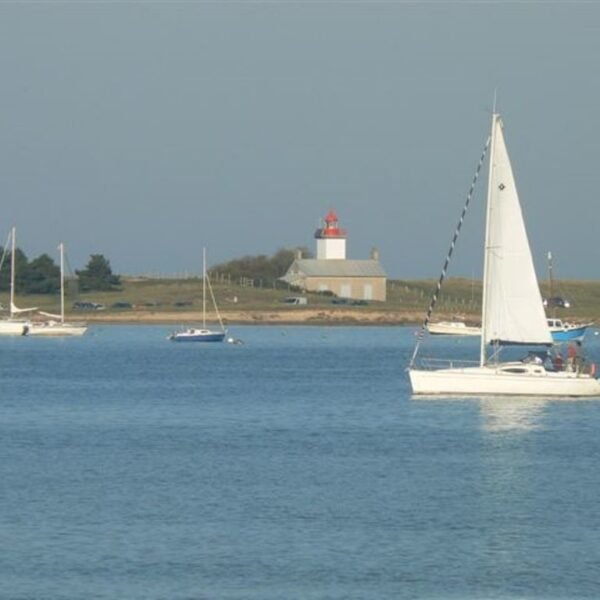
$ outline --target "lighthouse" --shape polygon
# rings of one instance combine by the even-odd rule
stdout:
[[[331,259],[346,260],[346,231],[339,227],[339,222],[335,211],[330,210],[324,219],[324,225],[315,232],[315,237],[317,241],[317,260],[327,260]]]
[[[346,258],[346,230],[339,227],[338,215],[331,209],[322,221],[322,225],[314,234],[316,241],[316,258],[302,258],[302,253],[298,253],[284,276],[279,278],[289,285],[301,290],[346,299],[340,304],[346,304],[350,299],[352,304],[363,304],[372,301],[385,301],[387,275],[380,263],[378,250],[373,249],[370,258],[365,260],[350,259]],[[331,302],[338,302],[334,297]]]

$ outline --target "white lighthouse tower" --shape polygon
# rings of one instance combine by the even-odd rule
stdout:
[[[346,230],[339,227],[338,217],[334,211],[330,210],[324,220],[324,226],[318,229],[315,233],[315,237],[317,241],[317,259],[331,259],[346,260]]]

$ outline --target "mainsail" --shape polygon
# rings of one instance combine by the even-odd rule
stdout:
[[[490,161],[484,276],[484,300],[482,320],[482,347],[489,343],[512,344],[551,344],[552,340],[547,323],[512,169],[504,140],[502,121],[498,115],[494,115]]]

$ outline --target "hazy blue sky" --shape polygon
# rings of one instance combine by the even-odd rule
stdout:
[[[54,252],[58,242],[65,241],[73,268],[82,267],[90,253],[104,252],[118,273],[200,271],[202,245],[206,245],[212,264],[245,254],[272,253],[283,246],[314,245],[312,236],[320,218],[335,207],[349,233],[349,257],[366,258],[372,245],[380,248],[383,265],[393,277],[437,277],[488,131],[495,87],[540,277],[545,275],[545,251],[554,252],[558,278],[598,278],[600,155],[600,5],[594,2],[246,2],[3,2],[0,6],[0,244],[13,223],[17,226],[20,245],[30,257]],[[485,177],[480,185],[450,274],[481,275]]]

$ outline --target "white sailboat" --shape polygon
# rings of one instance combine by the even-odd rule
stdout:
[[[13,227],[10,234],[11,242],[11,266],[10,289],[9,314],[9,319],[0,319],[0,335],[5,336],[18,336],[25,335],[29,332],[31,324],[29,320],[18,318],[17,315],[36,310],[36,308],[24,309],[17,308],[14,301],[15,297],[15,272],[16,228]]]
[[[600,384],[594,377],[594,369],[555,370],[538,360],[499,362],[499,353],[504,345],[552,345],[552,339],[546,319],[510,161],[504,139],[502,122],[498,114],[494,114],[492,120],[487,198],[482,317],[482,329],[479,364],[471,365],[450,361],[427,368],[427,364],[416,366],[417,345],[408,372],[414,394],[561,396],[559,397],[600,396]],[[491,344],[492,352],[488,357],[488,348]]]
[[[224,340],[226,333],[216,302],[208,276],[206,268],[206,250],[204,247],[203,252],[203,300],[202,323],[202,328],[190,328],[171,333],[168,339],[178,342],[221,342]],[[207,286],[209,291],[217,318],[220,326],[220,330],[212,330],[207,328],[206,321],[206,292]]]
[[[64,278],[64,246],[62,242],[59,244],[60,264],[60,275],[61,289],[60,293],[61,311],[59,315],[40,311],[40,314],[48,318],[48,320],[39,322],[33,321],[30,325],[28,335],[39,336],[50,336],[54,337],[67,336],[81,336],[85,334],[88,328],[86,324],[82,323],[71,323],[65,322],[65,301]]]

